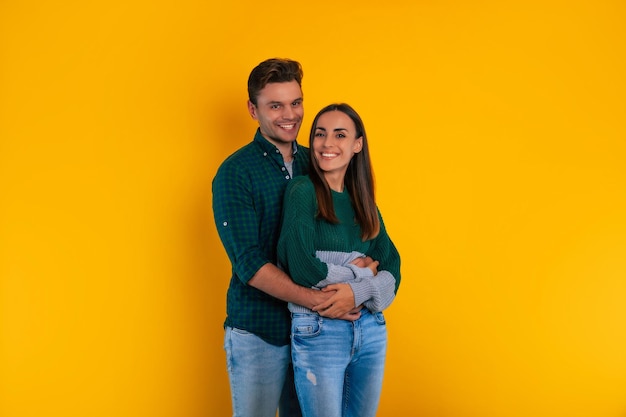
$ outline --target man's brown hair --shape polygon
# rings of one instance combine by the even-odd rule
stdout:
[[[251,72],[248,79],[248,93],[250,102],[256,106],[259,93],[268,83],[274,83],[289,82],[295,80],[301,86],[303,75],[302,67],[299,62],[289,59],[273,58],[264,61],[257,65]]]

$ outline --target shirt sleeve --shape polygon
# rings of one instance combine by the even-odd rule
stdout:
[[[219,236],[231,262],[236,275],[242,282],[247,283],[261,267],[271,261],[263,254],[259,240],[259,220],[254,205],[251,185],[253,180],[245,170],[240,169],[233,164],[225,164],[220,167],[212,183],[213,197],[213,206],[214,218]]]

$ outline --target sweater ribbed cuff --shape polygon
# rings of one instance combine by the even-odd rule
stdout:
[[[354,295],[355,302],[355,306],[359,306],[372,297],[373,290],[373,286],[369,280],[358,280],[356,281],[352,281],[348,283],[351,287],[353,291]]]

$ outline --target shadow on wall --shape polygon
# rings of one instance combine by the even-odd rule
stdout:
[[[188,275],[187,308],[193,324],[191,360],[195,361],[192,368],[193,375],[190,382],[196,391],[197,416],[216,415],[226,415],[231,412],[230,393],[223,349],[223,325],[226,315],[226,293],[231,275],[231,265],[217,233],[212,210],[212,181],[219,166],[225,158],[252,139],[256,123],[245,123],[251,120],[246,108],[246,102],[232,99],[242,95],[226,91],[217,94],[213,91],[208,96],[211,102],[203,105],[202,126],[196,131],[201,132],[196,148],[203,154],[197,159],[199,167],[196,171],[199,177],[194,179],[194,185],[186,218],[188,248],[186,248],[187,260],[190,270]],[[216,113],[210,109],[220,109]]]

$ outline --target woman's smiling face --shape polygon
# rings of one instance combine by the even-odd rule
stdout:
[[[337,191],[343,191],[343,181],[349,164],[354,154],[361,151],[363,143],[363,137],[356,137],[356,128],[354,123],[350,117],[341,111],[328,111],[320,116],[315,127],[313,145],[314,156],[323,172],[325,177],[331,188]]]

